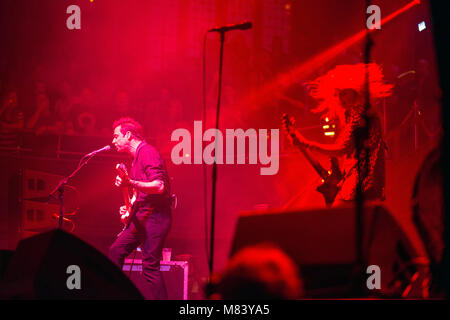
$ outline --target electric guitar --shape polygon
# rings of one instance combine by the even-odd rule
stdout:
[[[124,203],[126,207],[126,212],[123,214],[121,214],[121,220],[124,225],[122,232],[128,227],[137,209],[134,205],[137,195],[136,191],[126,186],[121,186]],[[121,163],[116,165],[116,169],[120,178],[125,181],[129,181],[130,179],[125,164]],[[130,199],[130,192],[133,195]]]
[[[311,155],[295,134],[296,130],[294,127],[294,120],[286,114],[283,114],[282,119],[283,126],[290,138],[292,142],[302,153],[318,174],[322,179],[322,184],[317,187],[316,189],[324,198],[326,206],[330,208],[341,188],[340,183],[345,178],[339,167],[338,161],[336,157],[330,157],[330,170],[327,170],[315,159]]]

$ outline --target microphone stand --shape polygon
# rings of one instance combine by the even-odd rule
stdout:
[[[211,215],[210,243],[210,253],[209,268],[210,274],[211,276],[213,271],[214,249],[214,238],[215,216],[215,204],[216,192],[217,170],[217,133],[219,125],[220,108],[221,94],[222,74],[223,58],[223,53],[225,37],[225,31],[220,29],[220,53],[219,64],[218,87],[218,95],[216,116],[215,135],[215,159],[213,163],[212,174],[212,192]]]
[[[353,284],[353,295],[356,297],[363,297],[366,293],[364,277],[367,262],[363,243],[365,231],[364,232],[365,220],[365,206],[364,208],[365,199],[363,182],[365,177],[362,176],[362,170],[367,175],[369,171],[369,155],[370,151],[365,142],[369,139],[369,132],[370,120],[368,116],[368,111],[371,107],[370,102],[370,98],[369,71],[368,66],[371,56],[371,50],[374,43],[369,30],[366,30],[366,41],[364,51],[365,77],[364,86],[364,110],[362,116],[364,124],[358,131],[355,138],[357,165],[357,173],[358,177],[357,182],[355,198],[355,237],[356,267],[355,265],[356,280]],[[369,7],[372,0],[366,0],[366,6]],[[361,167],[364,163],[364,168]]]
[[[95,154],[93,154],[88,157],[86,155],[82,158],[78,164],[77,168],[68,176],[60,180],[58,184],[52,192],[50,193],[49,198],[50,198],[58,199],[60,208],[59,213],[58,224],[58,228],[61,229],[63,224],[63,206],[64,188],[65,186],[68,182],[81,168],[85,166],[88,162]],[[58,192],[58,197],[56,198],[54,194]]]

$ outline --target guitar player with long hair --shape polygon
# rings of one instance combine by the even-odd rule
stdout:
[[[116,178],[115,185],[128,191],[123,194],[134,194],[132,201],[125,201],[125,205],[120,208],[121,218],[125,225],[124,229],[118,236],[109,249],[109,258],[121,268],[124,260],[137,246],[142,244],[142,261],[144,281],[143,294],[146,299],[157,300],[167,299],[167,291],[160,270],[160,261],[164,242],[171,225],[170,184],[166,168],[163,160],[157,150],[143,139],[142,126],[132,118],[122,118],[114,122],[113,126],[114,130],[112,143],[118,152],[128,153],[133,159],[132,166],[129,174],[124,166],[118,166],[119,174]]]
[[[369,89],[371,100],[370,106],[375,103],[375,99],[388,96],[393,86],[384,83],[381,68],[373,63],[366,65],[361,63],[354,65],[340,65],[310,83],[311,88],[310,92],[311,96],[320,102],[315,112],[321,112],[323,117],[331,119],[340,124],[341,129],[333,144],[326,144],[308,140],[297,130],[293,129],[292,124],[293,120],[286,115],[283,116],[283,125],[291,141],[302,150],[305,155],[309,151],[317,151],[340,159],[339,175],[334,172],[336,168],[321,175],[325,185],[316,189],[324,195],[327,205],[336,205],[355,200],[357,184],[360,175],[365,200],[384,200],[385,174],[385,161],[384,157],[385,147],[382,135],[381,120],[372,106],[367,112],[368,136],[364,143],[369,156],[361,155],[360,170],[357,170],[356,139],[365,122],[363,115],[365,107],[364,89],[366,69],[369,73]]]

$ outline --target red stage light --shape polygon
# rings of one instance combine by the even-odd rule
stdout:
[[[368,32],[372,32],[377,29],[369,30],[365,28],[359,32],[328,49],[314,56],[298,66],[293,68],[289,71],[280,74],[273,80],[268,83],[264,84],[255,92],[254,92],[244,100],[244,104],[257,103],[271,92],[278,91],[280,87],[285,87],[290,84],[294,83],[300,79],[304,79],[309,74],[335,57],[340,53],[364,38]],[[381,21],[381,25],[385,24],[404,12],[416,5],[420,5],[420,0],[414,0],[404,6],[383,19]]]

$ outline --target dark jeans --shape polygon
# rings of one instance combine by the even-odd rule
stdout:
[[[109,250],[109,257],[115,264],[122,268],[126,256],[127,256],[142,243],[142,259],[143,275],[145,279],[143,286],[142,293],[146,299],[155,300],[162,300],[167,299],[167,291],[160,270],[160,263],[164,241],[169,231],[171,224],[171,218],[170,209],[166,213],[154,212],[147,218],[142,218],[138,211],[136,215],[138,218],[133,219],[129,227],[120,234],[111,246]]]

